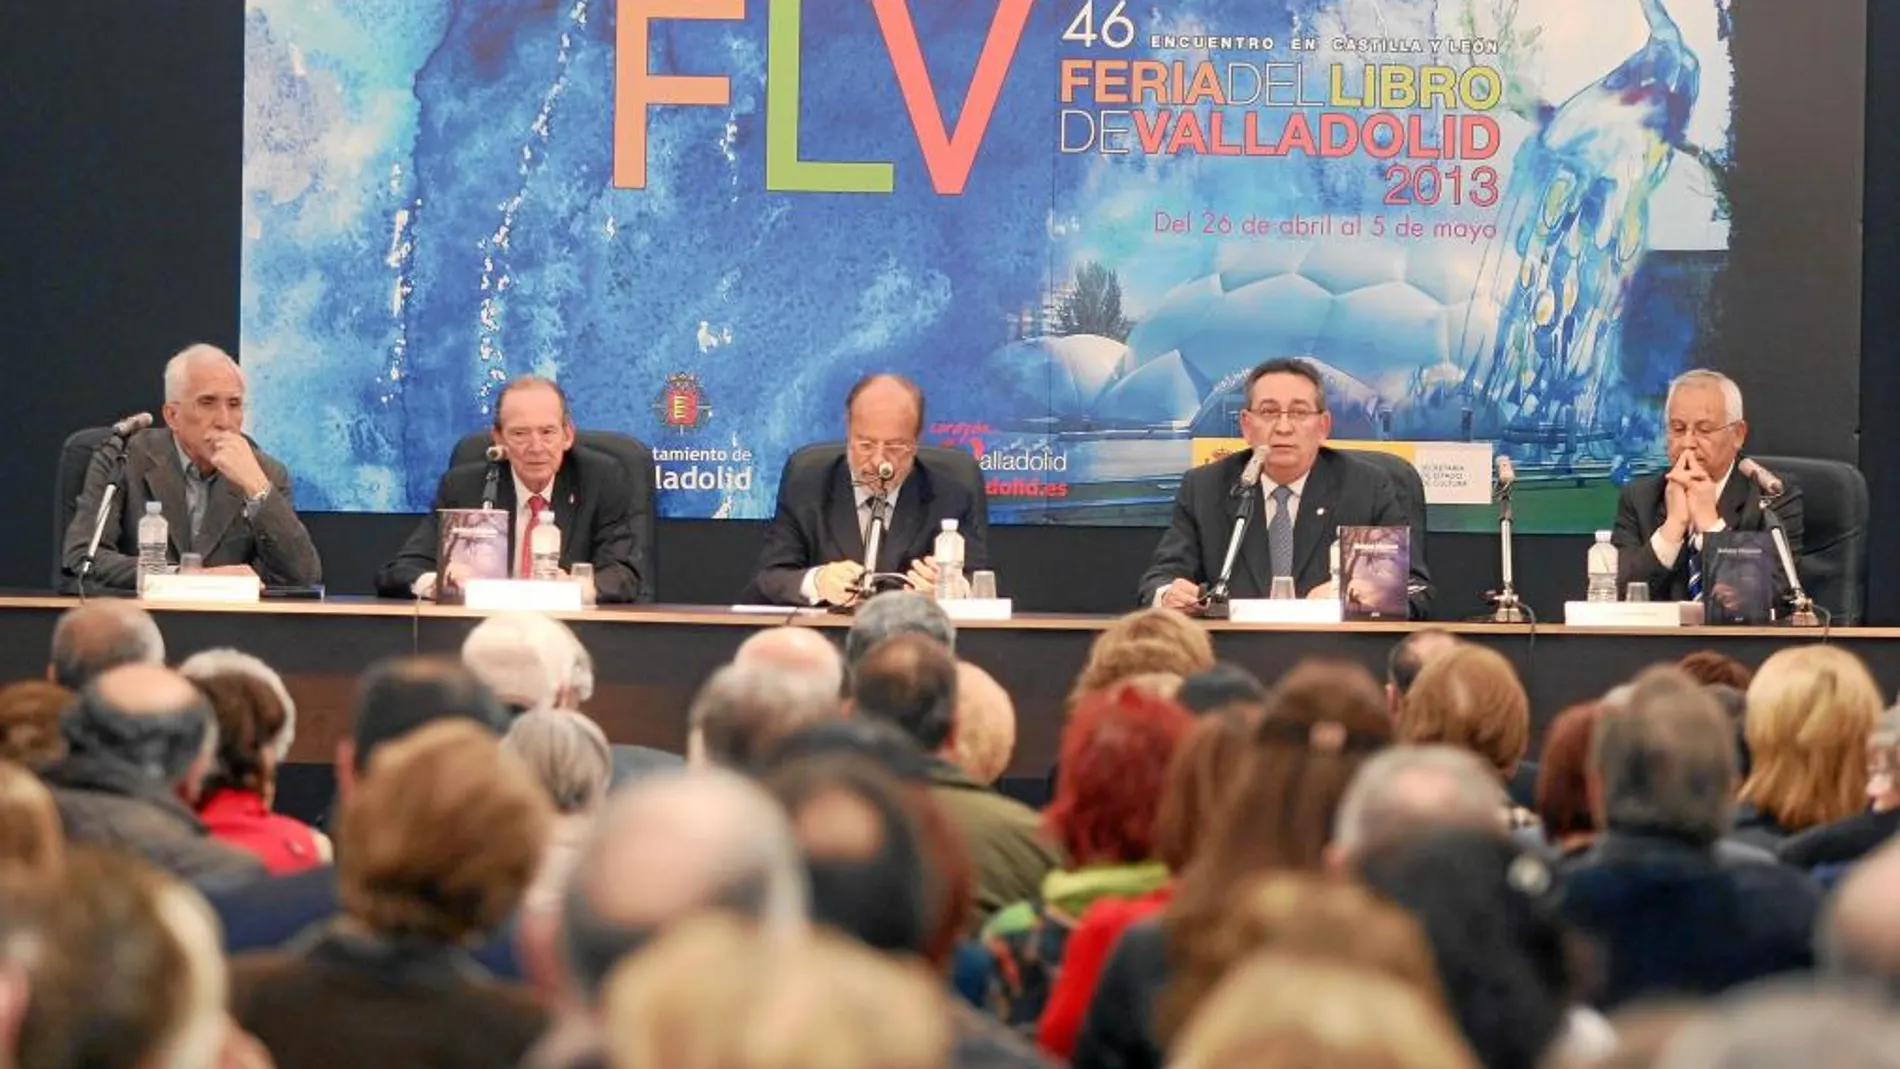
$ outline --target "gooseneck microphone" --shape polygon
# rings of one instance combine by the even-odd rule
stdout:
[[[112,433],[114,437],[121,439],[129,438],[133,434],[152,426],[154,421],[153,416],[148,412],[140,412],[128,416],[118,421],[112,425]]]
[[[1228,618],[1230,611],[1230,582],[1240,546],[1259,497],[1259,482],[1265,457],[1261,450],[1255,449],[1229,494],[1239,499],[1238,509],[1221,570],[1215,582],[1204,589],[1201,600],[1203,617],[1219,619]]]
[[[491,443],[485,451],[487,465],[485,473],[482,500],[483,509],[492,509],[497,496],[497,487],[499,475],[499,465],[506,454],[500,445]]]
[[[1526,610],[1514,586],[1514,558],[1513,541],[1514,521],[1512,497],[1516,476],[1513,460],[1507,455],[1501,454],[1496,457],[1496,483],[1494,492],[1499,508],[1499,525],[1501,589],[1489,597],[1496,607],[1488,619],[1492,623],[1509,624],[1526,622]]]
[[[1760,506],[1764,525],[1769,534],[1784,573],[1789,580],[1791,609],[1788,622],[1794,627],[1816,627],[1821,625],[1814,603],[1801,582],[1782,521],[1774,505],[1787,489],[1784,481],[1752,458],[1744,457],[1737,463],[1736,471],[1754,484],[1761,494]]]
[[[864,555],[856,600],[868,600],[875,592],[875,576],[881,541],[888,523],[889,501],[889,484],[895,474],[895,467],[889,460],[880,460],[875,469],[876,483],[871,497],[866,503],[872,513],[866,530]]]
[[[94,567],[99,546],[118,492],[117,482],[123,462],[128,437],[153,425],[153,416],[148,412],[139,412],[120,419],[111,426],[111,432],[98,448],[94,457],[103,457],[107,467],[107,477],[100,501],[95,513],[93,530],[84,556],[75,574],[76,591],[81,600],[85,600],[85,581]]]

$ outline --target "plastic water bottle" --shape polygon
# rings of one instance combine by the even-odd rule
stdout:
[[[530,578],[537,580],[559,580],[560,574],[561,533],[550,511],[543,510],[538,514],[534,528],[530,536]]]
[[[1617,551],[1611,543],[1612,533],[1606,530],[1595,531],[1595,541],[1589,550],[1587,559],[1588,577],[1586,602],[1614,602],[1618,601],[1616,585],[1618,566]]]
[[[137,573],[137,586],[140,593],[144,592],[147,576],[167,574],[168,568],[168,524],[162,513],[162,504],[157,501],[146,501],[144,514],[140,519],[137,526],[138,558]]]
[[[940,600],[964,597],[964,539],[958,530],[958,521],[954,519],[944,519],[940,533],[935,540],[934,556],[937,569],[936,596]]]

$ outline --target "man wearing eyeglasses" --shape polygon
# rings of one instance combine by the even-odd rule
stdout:
[[[1700,598],[1702,535],[1724,531],[1759,531],[1765,529],[1760,494],[1751,481],[1735,471],[1748,431],[1740,388],[1729,377],[1713,370],[1690,370],[1671,382],[1665,404],[1666,449],[1671,466],[1665,473],[1631,481],[1621,493],[1612,540],[1619,553],[1619,587],[1638,581],[1647,583],[1652,600],[1694,600]],[[1804,519],[1799,489],[1789,484],[1774,506],[1785,530],[1791,555],[1799,556]],[[1790,588],[1776,563],[1777,591],[1784,593]]]
[[[639,575],[635,510],[642,507],[630,475],[617,458],[575,443],[576,434],[563,390],[552,380],[526,374],[507,383],[497,398],[492,439],[503,455],[493,506],[510,513],[510,576],[527,577],[529,537],[542,510],[550,514],[561,534],[560,564],[564,576],[576,560],[594,565],[593,597],[600,602],[633,602],[652,577]],[[380,569],[376,583],[379,594],[390,597],[433,597],[437,586],[438,510],[482,508],[488,464],[479,461],[454,467],[442,477],[433,504],[395,558]]]
[[[790,605],[848,605],[860,597],[866,541],[874,511],[886,517],[874,571],[902,575],[909,587],[932,594],[938,576],[933,546],[944,519],[956,519],[965,542],[965,573],[987,569],[987,505],[981,493],[917,454],[924,421],[926,399],[911,380],[895,374],[873,374],[855,384],[846,398],[847,441],[843,456],[809,452],[793,455],[781,476],[777,506],[745,601]]]
[[[1202,588],[1219,576],[1239,509],[1241,473],[1255,453],[1263,454],[1258,502],[1243,539],[1229,585],[1235,598],[1267,597],[1273,577],[1291,577],[1299,596],[1317,599],[1338,597],[1329,551],[1340,526],[1408,526],[1411,530],[1408,615],[1422,620],[1430,609],[1430,580],[1423,554],[1423,516],[1409,515],[1389,477],[1373,464],[1326,447],[1332,424],[1321,376],[1310,363],[1297,359],[1274,359],[1259,365],[1248,375],[1239,426],[1250,448],[1185,473],[1174,504],[1172,521],[1139,585],[1140,603],[1194,612],[1202,607]]]

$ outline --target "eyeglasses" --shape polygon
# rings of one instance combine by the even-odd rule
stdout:
[[[1688,437],[1706,438],[1711,437],[1736,425],[1739,421],[1731,421],[1720,424],[1702,422],[1691,425],[1676,421],[1671,421],[1665,426],[1668,438],[1677,439]]]
[[[1283,419],[1295,427],[1304,426],[1319,416],[1324,411],[1303,405],[1297,405],[1284,409],[1269,404],[1245,410],[1271,427]]]
[[[865,454],[876,454],[899,459],[907,457],[916,451],[916,442],[909,440],[880,441],[868,439],[852,439],[851,444],[853,451]]]
[[[558,442],[563,434],[564,428],[559,426],[527,427],[516,426],[504,429],[501,436],[507,443],[514,446],[526,446],[538,440],[544,442]]]

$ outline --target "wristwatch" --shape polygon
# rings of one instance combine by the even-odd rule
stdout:
[[[243,511],[246,518],[253,519],[272,493],[272,488],[268,484],[265,488],[246,498]]]

